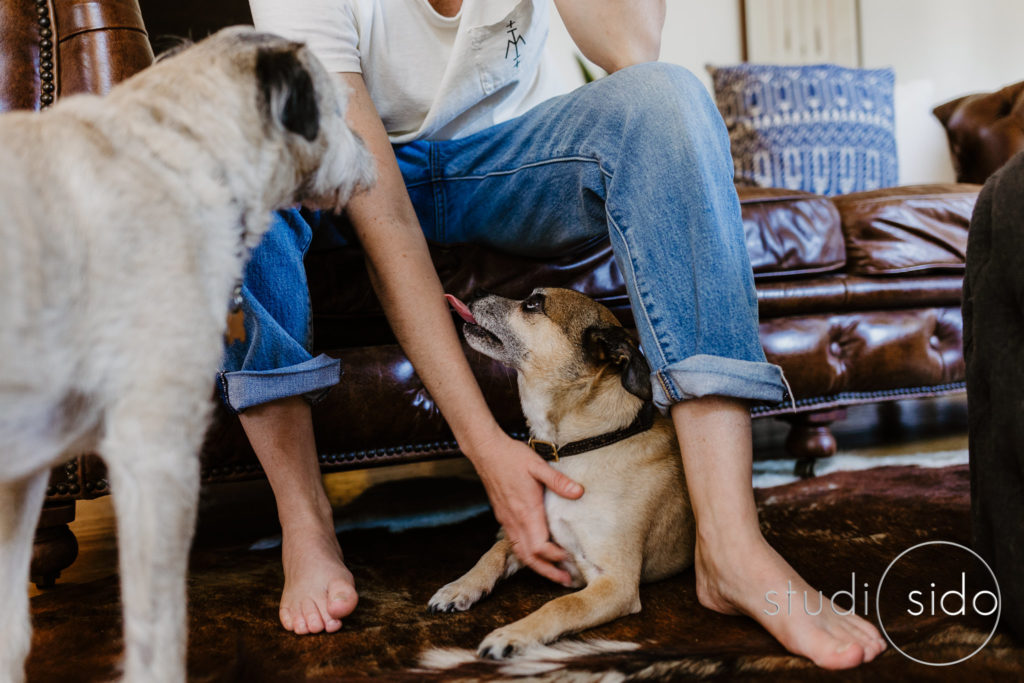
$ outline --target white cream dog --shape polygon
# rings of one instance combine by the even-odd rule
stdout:
[[[373,182],[372,159],[344,121],[346,95],[304,46],[243,28],[233,27],[165,59],[118,86],[106,97],[79,96],[62,101],[45,113],[11,113],[0,117],[0,646],[0,682],[21,681],[30,642],[27,584],[33,537],[51,467],[74,453],[96,449],[108,466],[118,526],[125,635],[124,679],[149,683],[185,680],[186,570],[199,490],[198,452],[211,411],[211,388],[222,352],[227,308],[247,253],[266,231],[272,210],[299,203],[338,210],[355,189]]]

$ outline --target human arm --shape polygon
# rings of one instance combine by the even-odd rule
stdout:
[[[553,564],[566,559],[566,552],[550,541],[542,499],[545,486],[563,497],[578,498],[583,488],[550,466],[525,445],[506,435],[493,417],[465,358],[414,210],[406,190],[388,137],[359,73],[343,73],[341,77],[350,91],[348,118],[351,128],[361,136],[376,161],[378,177],[375,187],[352,198],[345,210],[367,255],[369,274],[397,338],[452,430],[462,450],[472,462],[485,485],[498,521],[504,526],[520,560],[544,576],[561,583],[569,582],[569,574]]]
[[[610,73],[634,64],[658,60],[660,52],[661,35],[665,19],[665,0],[555,0],[558,11],[572,39],[585,57]]]

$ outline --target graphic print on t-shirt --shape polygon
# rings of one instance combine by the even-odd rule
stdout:
[[[516,35],[516,31],[515,20],[510,20],[507,26],[509,29],[505,32],[511,35],[506,45],[505,58],[508,59],[510,55],[510,50],[514,49],[514,66],[518,69],[520,61],[519,43],[526,44],[526,41],[523,35]]]

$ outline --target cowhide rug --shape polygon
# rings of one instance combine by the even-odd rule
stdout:
[[[337,634],[299,637],[284,633],[275,617],[282,577],[277,549],[251,550],[248,545],[196,544],[190,581],[190,675],[194,681],[335,681],[368,678],[391,681],[506,680],[519,676],[538,681],[759,680],[1020,680],[1024,675],[1024,648],[999,632],[970,659],[951,667],[934,667],[912,661],[892,647],[871,664],[841,675],[825,672],[786,652],[750,619],[715,614],[698,605],[692,571],[641,589],[643,611],[539,652],[530,659],[511,664],[477,661],[471,654],[486,633],[533,610],[566,590],[525,572],[515,576],[468,613],[429,615],[424,606],[437,588],[464,572],[491,543],[497,525],[486,512],[456,524],[396,532],[358,528],[342,532],[341,541],[361,595],[359,607]],[[902,552],[923,541],[942,540],[968,544],[969,483],[966,465],[930,469],[904,465],[829,475],[757,491],[765,534],[792,564],[827,595],[867,583],[871,599],[857,595],[857,610],[875,616],[874,591],[887,566]],[[115,677],[121,641],[117,582],[112,577],[84,584],[65,584],[32,600],[35,637],[28,667],[29,681],[93,681]],[[973,653],[987,638],[993,620],[974,616],[910,616],[889,598],[959,576],[964,557],[935,547],[931,553],[911,553],[886,577],[882,611],[888,633],[908,654],[926,662],[951,662]],[[481,494],[475,483],[449,479],[400,481],[372,488],[338,517],[367,517],[367,511],[417,507],[408,500],[429,499],[436,507],[456,497],[459,505],[480,508]],[[971,591],[985,578],[968,571]]]

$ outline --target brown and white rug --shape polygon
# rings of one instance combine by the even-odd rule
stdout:
[[[471,652],[488,631],[528,613],[566,590],[526,573],[515,576],[468,613],[429,615],[424,606],[437,588],[464,572],[490,544],[497,526],[487,513],[457,523],[398,531],[352,528],[342,532],[342,543],[362,596],[358,609],[338,634],[300,637],[282,632],[275,615],[282,578],[277,549],[199,545],[194,552],[190,586],[190,675],[194,681],[335,681],[365,678],[393,681],[528,679],[541,681],[708,680],[1020,680],[1024,675],[1024,649],[1000,632],[986,642],[993,619],[979,616],[910,616],[893,598],[921,588],[920,601],[927,606],[928,584],[935,581],[941,590],[958,577],[965,558],[944,547],[907,555],[886,577],[881,613],[890,638],[922,663],[950,662],[978,652],[952,668],[920,664],[891,648],[871,664],[843,675],[820,671],[801,658],[790,656],[750,619],[714,614],[698,605],[692,571],[641,589],[643,612],[586,633],[564,646],[540,651],[531,660],[513,665],[478,661]],[[966,465],[927,468],[903,465],[827,474],[814,479],[757,490],[764,530],[770,540],[810,582],[827,595],[857,587],[857,610],[875,616],[874,594],[887,567],[904,551],[927,540],[968,543],[969,479]],[[117,582],[111,578],[80,584],[67,584],[31,600],[36,633],[28,668],[29,681],[102,681],[115,675],[121,641]],[[346,512],[346,518],[371,519],[376,512],[400,508],[413,515],[421,501],[452,500],[455,520],[459,510],[478,510],[482,500],[478,486],[462,479],[396,481],[372,488]],[[985,580],[968,571],[964,581],[974,595]]]

